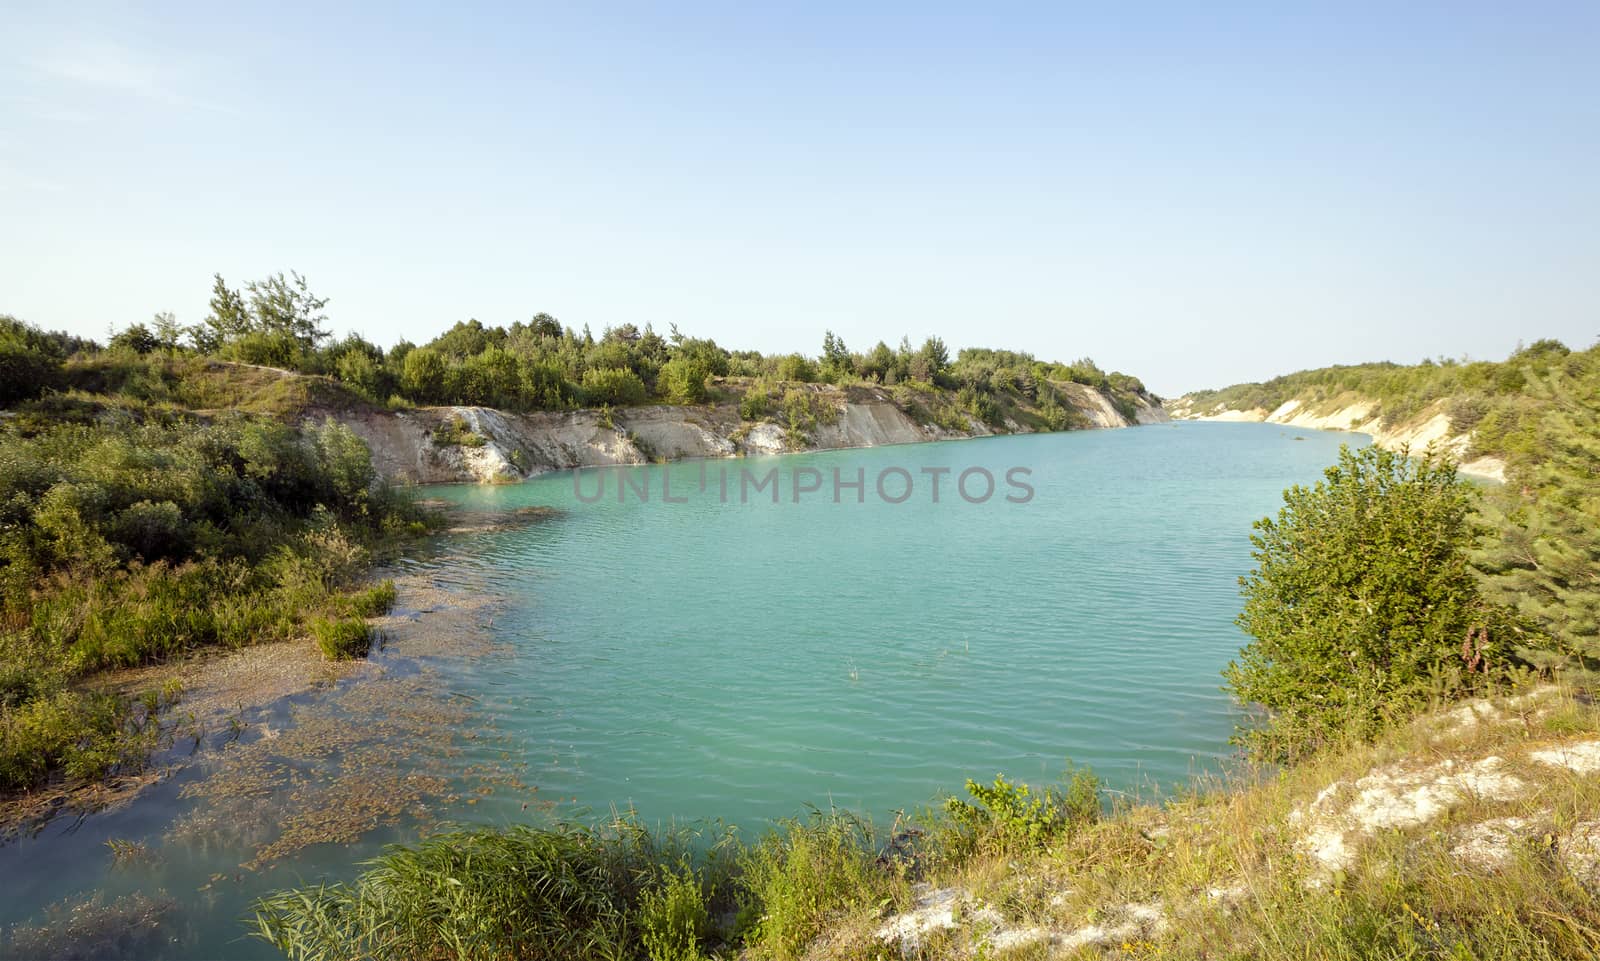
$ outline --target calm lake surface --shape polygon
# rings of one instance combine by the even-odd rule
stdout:
[[[591,498],[605,476],[605,497],[584,504],[566,472],[507,487],[436,487],[425,492],[475,511],[549,505],[556,515],[512,530],[454,535],[438,557],[409,565],[455,590],[494,596],[481,621],[493,644],[470,655],[374,655],[391,675],[425,678],[455,712],[427,723],[492,731],[435,752],[431,741],[369,724],[382,762],[450,783],[428,807],[448,822],[503,824],[632,808],[646,820],[722,818],[751,830],[814,805],[850,807],[882,821],[997,773],[1036,783],[1055,781],[1069,761],[1092,766],[1114,789],[1147,794],[1223,768],[1237,712],[1219,689],[1219,672],[1239,647],[1237,578],[1250,567],[1250,522],[1277,509],[1283,487],[1315,481],[1341,445],[1366,438],[1264,424],[1177,424],[581,473],[578,491]],[[79,821],[61,817],[36,836],[0,846],[0,922],[40,924],[49,905],[100,892],[104,904],[129,891],[164,892],[173,902],[161,941],[133,944],[130,954],[167,957],[272,956],[259,942],[240,940],[250,899],[263,891],[318,878],[347,878],[384,843],[417,836],[413,818],[366,831],[352,844],[317,844],[254,864],[275,822],[237,833],[177,831],[220,801],[183,795],[210,772],[199,762],[124,807]],[[236,748],[318,710],[368,726],[345,702],[362,689],[359,679],[255,712]],[[957,476],[975,467],[991,472],[996,491],[985,503],[968,503],[956,489]],[[741,470],[759,479],[776,467],[780,502],[765,489],[741,503]],[[115,864],[107,839],[144,843],[147,853]],[[865,476],[864,504],[849,487],[834,503],[834,470],[847,482]],[[346,740],[328,756],[349,765],[363,752]],[[1014,467],[1033,493],[1025,504],[1005,477]],[[795,476],[821,488],[793,500]],[[975,471],[965,488],[975,498],[988,486]],[[930,471],[942,469],[939,503],[932,502]],[[664,479],[683,503],[662,503]],[[618,476],[634,484],[619,504]]]

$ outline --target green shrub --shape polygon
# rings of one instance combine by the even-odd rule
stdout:
[[[933,423],[947,431],[955,433],[965,433],[971,431],[972,426],[966,415],[954,406],[936,402],[930,412]]]
[[[139,767],[154,744],[155,725],[139,723],[127,702],[113,695],[57,689],[47,694],[38,693],[22,703],[0,708],[0,789],[16,790],[34,786],[53,770],[60,768],[69,778],[96,779],[114,770]]]
[[[1099,780],[1089,769],[1073,769],[1065,791],[1052,789],[1038,795],[1026,784],[1009,782],[1000,774],[992,785],[983,785],[969,779],[965,788],[976,804],[953,797],[946,799],[945,811],[955,823],[979,836],[978,841],[992,840],[1004,848],[1018,850],[1038,847],[1075,826],[1096,821],[1101,813]]]
[[[838,421],[839,411],[826,396],[813,389],[792,386],[783,395],[781,408],[783,420],[787,428],[788,440],[791,446],[799,447],[811,442],[815,429],[821,424],[831,424]]]
[[[435,427],[430,436],[435,446],[446,447],[452,446],[481,447],[486,444],[486,439],[473,431],[465,419],[460,416],[455,416]]]
[[[874,838],[869,825],[849,814],[815,812],[809,820],[788,820],[742,854],[740,882],[747,896],[742,913],[746,920],[745,943],[755,958],[789,961],[800,958],[808,945],[820,934],[831,917],[856,913],[874,913],[898,892],[897,879],[879,869],[873,858]]]
[[[591,368],[583,373],[582,384],[583,397],[591,405],[605,404],[623,406],[644,404],[648,398],[648,391],[643,381],[634,371],[624,368]]]
[[[748,389],[741,399],[739,407],[741,419],[748,421],[759,421],[768,415],[772,401],[770,390],[764,385],[757,384]]]
[[[361,617],[339,618],[317,618],[312,621],[310,627],[320,649],[329,660],[347,660],[366,656],[372,646],[372,629]]]
[[[707,380],[712,375],[709,367],[702,359],[681,357],[670,360],[660,369],[658,382],[663,396],[673,403],[695,404],[704,402],[707,396]]]
[[[364,590],[353,593],[349,600],[349,611],[355,616],[364,618],[377,617],[388,613],[392,608],[396,599],[396,589],[393,580],[386,579],[380,583]]]
[[[1238,624],[1254,639],[1224,673],[1230,689],[1243,702],[1263,705],[1273,715],[1265,728],[1240,733],[1239,740],[1266,758],[1293,758],[1347,736],[1370,738],[1386,724],[1435,698],[1462,694],[1504,676],[1515,667],[1515,648],[1526,635],[1508,609],[1484,600],[1466,554],[1479,534],[1470,517],[1476,491],[1457,479],[1455,465],[1430,453],[1418,460],[1372,446],[1356,452],[1346,446],[1315,488],[1292,487],[1277,518],[1257,521],[1252,539],[1257,567],[1240,581],[1245,602]]]
[[[815,364],[803,355],[797,353],[782,356],[778,358],[775,367],[775,375],[779,381],[789,381],[807,383],[817,380],[818,372]]]
[[[665,871],[662,882],[644,892],[639,903],[638,918],[642,943],[651,961],[700,961],[705,957],[700,947],[710,933],[710,916],[701,884],[691,867],[683,866],[676,870]]]

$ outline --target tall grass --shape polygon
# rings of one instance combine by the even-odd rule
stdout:
[[[684,862],[688,836],[674,831],[656,835],[632,820],[620,819],[600,829],[564,824],[548,830],[517,826],[503,831],[474,830],[440,834],[410,848],[396,846],[370,863],[360,879],[352,885],[328,885],[274,894],[256,905],[255,932],[290,957],[309,961],[356,958],[430,959],[443,958],[505,959],[516,958],[616,959],[641,957],[649,943],[659,959],[692,957],[710,928],[697,881],[666,866]]]

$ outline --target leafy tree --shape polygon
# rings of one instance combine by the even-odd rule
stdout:
[[[832,372],[843,373],[850,373],[853,367],[850,353],[842,338],[837,336],[830,330],[825,332],[823,344],[823,365]]]
[[[244,299],[237,290],[228,287],[222,275],[215,273],[212,294],[209,302],[211,311],[201,324],[191,329],[191,338],[197,349],[204,353],[213,353],[224,345],[240,338],[251,329],[251,322]]]
[[[882,381],[895,366],[896,359],[895,352],[886,343],[879,341],[868,354],[859,360],[856,366],[861,376],[868,379]]]
[[[535,336],[554,339],[559,339],[563,333],[563,329],[559,322],[551,315],[542,312],[534,315],[528,323]]]
[[[401,379],[402,388],[406,394],[424,403],[437,403],[443,398],[447,368],[444,359],[431,348],[418,348],[405,353]]]
[[[678,357],[668,361],[660,370],[660,381],[663,395],[673,403],[702,403],[707,395],[706,382],[710,375],[709,367],[702,359]]]
[[[322,312],[328,300],[311,294],[304,276],[292,271],[288,278],[281,272],[248,284],[251,329],[269,334],[292,337],[306,351],[313,350],[330,335],[322,327],[328,318]]]
[[[354,388],[369,399],[381,401],[389,395],[390,377],[381,364],[374,362],[368,354],[357,351],[344,354],[338,360],[334,371],[338,379]]]
[[[35,328],[7,315],[0,315],[0,405],[37,396],[59,380],[62,352],[48,337]]]
[[[1470,516],[1476,492],[1457,478],[1454,464],[1429,452],[1419,460],[1371,446],[1356,452],[1344,446],[1337,463],[1313,489],[1297,485],[1284,493],[1285,506],[1276,517],[1257,521],[1252,539],[1257,568],[1240,581],[1245,602],[1238,624],[1254,639],[1224,673],[1230,689],[1243,702],[1260,704],[1272,713],[1270,725],[1240,738],[1260,755],[1282,760],[1310,752],[1344,736],[1370,737],[1388,721],[1426,703],[1433,696],[1460,695],[1513,668],[1515,648],[1528,640],[1512,612],[1483,598],[1467,557],[1477,533]]]
[[[925,383],[931,383],[937,380],[949,366],[948,350],[940,338],[931,337],[926,340],[921,348],[910,356],[906,372],[910,378]]]
[[[778,358],[776,369],[777,378],[782,381],[812,382],[817,379],[815,366],[809,359],[798,353],[794,353]]]
[[[159,349],[169,353],[179,350],[184,334],[184,330],[173,313],[169,311],[162,311],[154,315],[151,324]]]
[[[729,371],[729,353],[717,345],[714,340],[684,337],[674,326],[671,339],[672,343],[671,356],[675,358],[696,359],[703,362],[713,376],[726,376]]]
[[[508,335],[501,327],[487,327],[475,319],[457,323],[426,346],[440,354],[460,358],[477,356],[490,346],[501,346]]]
[[[160,348],[160,343],[155,335],[143,324],[133,324],[111,338],[109,344],[110,349],[129,351],[141,355],[150,353]]]

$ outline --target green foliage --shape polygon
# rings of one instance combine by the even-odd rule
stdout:
[[[808,383],[817,380],[817,372],[816,365],[803,355],[796,353],[778,357],[775,366],[775,373],[778,380]]]
[[[711,919],[702,885],[691,866],[683,866],[676,870],[668,870],[659,884],[644,891],[639,904],[638,915],[642,944],[651,961],[703,961],[702,945],[711,934]]]
[[[688,357],[678,357],[670,360],[661,368],[659,382],[663,396],[673,403],[687,404],[704,402],[707,395],[707,381],[711,374],[710,368],[703,359]]]
[[[353,627],[320,627],[375,613],[393,603],[392,585],[380,585],[346,599],[345,593],[369,561],[369,546],[414,531],[424,516],[377,480],[367,448],[350,430],[331,420],[311,429],[236,414],[199,421],[173,409],[110,406],[104,398],[59,396],[34,402],[0,427],[0,726],[6,731],[0,753],[0,785],[21,788],[57,772],[86,777],[124,766],[145,743],[129,734],[127,704],[77,694],[72,682],[85,674],[176,656],[204,647],[229,647],[299,636],[317,626],[336,654],[357,649]],[[75,373],[129,385],[144,371],[184,370],[191,361],[157,358],[132,367],[88,368]]]
[[[325,657],[330,660],[347,660],[366,656],[372,646],[372,630],[362,617],[344,618],[316,618],[310,624],[312,634]]]
[[[1026,784],[1013,784],[1000,775],[988,786],[969,779],[965,788],[976,804],[952,797],[946,799],[945,810],[954,823],[977,835],[980,841],[991,841],[1008,850],[1024,850],[1039,847],[1077,826],[1097,821],[1101,812],[1099,779],[1087,768],[1072,769],[1065,790],[1050,789],[1038,795]]]
[[[393,579],[386,579],[371,587],[348,595],[348,608],[354,616],[364,618],[376,617],[386,614],[393,608],[397,595],[396,588]]]
[[[743,938],[752,958],[792,961],[799,958],[832,917],[874,910],[895,894],[896,881],[878,868],[871,853],[875,840],[869,824],[841,812],[815,812],[809,820],[788,820],[741,854],[739,882],[747,897],[743,913],[748,922]]]
[[[403,367],[399,382],[402,391],[410,398],[422,403],[438,403],[445,399],[446,362],[440,354],[425,348],[408,351],[404,356]]]
[[[1541,340],[1518,350],[1502,363],[1441,358],[1412,365],[1385,363],[1334,366],[1285,375],[1262,383],[1247,383],[1189,395],[1195,410],[1202,412],[1224,409],[1270,411],[1293,399],[1310,408],[1346,396],[1375,404],[1373,412],[1391,427],[1437,403],[1442,403],[1458,430],[1475,427],[1474,452],[1480,455],[1514,455],[1536,452],[1523,446],[1532,440],[1519,429],[1528,386],[1555,375],[1585,380],[1600,375],[1600,346],[1575,353],[1556,340]]]
[[[741,420],[758,421],[768,416],[774,401],[771,389],[767,384],[758,383],[748,388],[740,400],[739,408]]]
[[[478,830],[438,834],[413,847],[394,847],[372,862],[354,885],[334,884],[277,893],[256,903],[255,933],[291,957],[312,961],[357,957],[408,959],[610,959],[640,956],[640,930],[632,916],[656,877],[658,864],[682,859],[676,838],[658,839],[632,821],[619,821],[604,830],[565,825],[547,830],[518,826],[501,831]],[[655,936],[680,946],[681,924],[695,916],[686,891],[669,889],[654,902]]]
[[[63,335],[48,335],[7,315],[0,315],[0,405],[37,396],[60,381],[60,370],[64,354]]]
[[[73,777],[96,778],[115,770],[139,767],[152,742],[133,722],[129,705],[114,696],[57,689],[48,695],[33,697],[16,707],[0,712],[0,787],[10,790],[28,787],[42,780],[51,770],[61,768]]]
[[[594,368],[583,372],[582,389],[586,403],[593,405],[604,404],[622,406],[643,404],[649,395],[643,380],[634,371],[624,368]]]
[[[788,442],[793,447],[800,447],[809,444],[818,425],[836,423],[840,413],[825,396],[812,389],[801,387],[791,387],[783,394],[780,411],[783,422],[786,426]]]
[[[471,426],[464,417],[457,415],[437,425],[430,435],[433,444],[442,447],[452,446],[481,447],[487,443],[486,439],[472,430]]]
[[[147,354],[159,348],[160,344],[155,335],[143,324],[133,324],[111,338],[108,344],[109,349],[127,351],[138,354]]]
[[[1555,374],[1530,384],[1529,393],[1540,412],[1529,420],[1533,436],[1538,437],[1538,460],[1516,465],[1514,482],[1490,493],[1485,512],[1491,531],[1475,561],[1487,575],[1485,593],[1549,630],[1555,642],[1547,649],[1524,650],[1522,654],[1541,668],[1562,670],[1589,683],[1600,678],[1600,479],[1600,375],[1583,377]]]
[[[1273,714],[1269,726],[1242,735],[1242,740],[1263,757],[1291,758],[1346,737],[1370,738],[1388,721],[1437,697],[1461,695],[1507,675],[1516,665],[1515,648],[1529,639],[1510,611],[1483,598],[1467,556],[1477,534],[1470,517],[1475,491],[1457,479],[1454,464],[1429,452],[1419,460],[1371,446],[1357,452],[1343,447],[1338,462],[1314,488],[1291,487],[1278,517],[1258,520],[1252,540],[1257,568],[1240,582],[1245,601],[1238,623],[1254,639],[1225,672],[1229,688],[1242,702],[1260,704]]]

